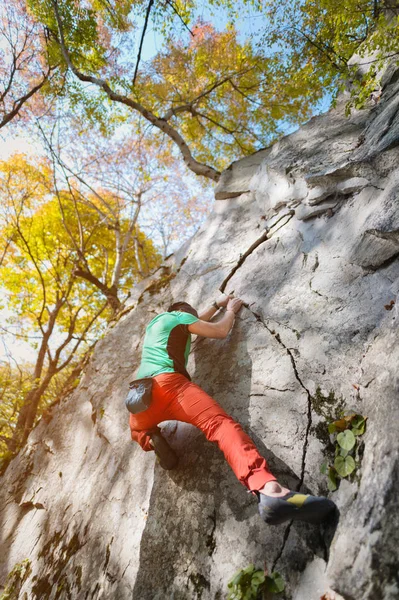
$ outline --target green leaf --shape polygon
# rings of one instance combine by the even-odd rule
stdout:
[[[357,437],[358,436],[360,436],[364,434],[365,428],[363,427],[364,428],[356,429],[352,429],[353,434]]]
[[[340,447],[348,451],[352,449],[355,445],[356,441],[355,437],[351,430],[346,430],[343,432],[339,433],[337,437],[337,441]]]
[[[352,456],[345,456],[347,457],[338,456],[334,462],[334,466],[340,477],[346,477],[352,473],[356,469],[356,464]]]
[[[330,434],[334,434],[336,431],[336,427],[335,423],[330,423],[328,426],[328,431]]]
[[[358,436],[363,435],[364,431],[365,433],[366,420],[363,416],[359,415],[356,415],[354,419],[353,419],[351,423],[353,435]]]
[[[265,579],[265,576],[264,571],[259,569],[253,573],[251,583],[252,587],[257,586],[264,583]]]
[[[348,454],[349,451],[343,448],[340,448],[340,450],[339,455],[345,458]]]
[[[328,461],[326,460],[321,464],[320,469],[320,473],[324,474],[325,476],[327,473],[328,465]]]
[[[249,566],[237,572],[228,584],[230,591],[228,595],[228,600],[254,600],[259,597],[259,593],[263,588],[265,579],[265,575],[263,569],[256,569],[254,565],[250,564]]]
[[[279,593],[285,590],[285,583],[281,575],[277,572],[274,572],[267,576],[266,575],[265,584],[266,590],[272,593]]]
[[[335,471],[331,466],[328,471],[328,480],[327,484],[330,491],[334,491],[338,488],[336,477],[336,473]]]

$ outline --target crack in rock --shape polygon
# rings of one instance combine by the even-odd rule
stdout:
[[[214,509],[213,513],[207,517],[212,521],[212,528],[210,532],[207,536],[206,546],[208,550],[208,554],[210,557],[214,553],[216,546],[215,532],[216,528],[216,509]]]
[[[328,298],[319,292],[317,290],[313,289],[312,284],[313,277],[312,277],[309,282],[309,287],[312,292],[320,297],[325,298],[328,300]]]
[[[126,566],[122,574],[121,580],[122,579],[123,579],[124,576],[126,571],[130,565],[131,564],[131,560],[130,559]]]
[[[237,271],[243,264],[250,255],[263,243],[269,239],[271,239],[272,235],[284,226],[291,220],[296,211],[292,210],[283,215],[274,223],[272,228],[265,230],[263,234],[252,244],[244,254],[240,255],[240,258],[236,264],[224,280],[221,285],[219,289],[223,293],[226,288],[227,284]],[[275,225],[285,217],[290,217],[277,229],[271,232],[271,229],[274,229]]]
[[[310,392],[306,387],[300,378],[293,354],[292,349],[285,345],[281,339],[280,335],[270,328],[265,322],[261,315],[248,308],[249,311],[253,314],[257,321],[263,325],[267,330],[284,349],[287,354],[289,355],[295,376],[298,382],[307,395],[307,415],[308,421],[305,433],[305,440],[302,454],[301,469],[301,474],[299,482],[298,489],[302,486],[304,478],[306,458],[306,456],[308,445],[308,439],[310,430],[312,423],[312,411],[311,396]]]
[[[309,435],[312,423],[312,413],[311,394],[302,381],[299,375],[298,371],[292,351],[289,347],[287,347],[281,339],[280,335],[270,328],[265,322],[262,316],[247,307],[249,311],[253,314],[257,321],[262,324],[283,348],[290,358],[296,380],[305,392],[307,396],[307,424],[305,432],[305,438],[302,452],[301,469],[300,479],[297,485],[297,492],[301,489],[304,480],[306,463],[306,458],[309,441]],[[279,552],[274,560],[272,570],[274,570],[283,553],[291,528],[293,522],[290,521],[285,530],[283,537],[282,545]]]
[[[319,266],[320,262],[319,264],[318,254],[316,251],[315,258],[315,262],[311,270],[313,271],[311,272],[315,272]]]
[[[37,502],[38,503],[34,503],[31,501],[25,501],[18,505],[22,508],[24,508],[30,510],[34,509],[43,510],[41,509],[45,510],[45,506],[41,503]]]
[[[275,571],[275,569],[282,555],[285,548],[286,543],[288,539],[289,535],[293,522],[294,521],[290,521],[285,529],[283,537],[283,541],[279,552],[273,562],[271,572]]]
[[[295,391],[291,388],[286,388],[280,389],[282,388],[277,388],[270,386],[264,385],[263,387],[266,389],[274,391],[285,392],[289,391],[291,392]],[[251,392],[250,397],[264,397],[268,395],[261,393],[260,393],[252,393]]]
[[[307,424],[305,432],[305,438],[302,452],[301,471],[299,482],[297,486],[297,492],[301,489],[304,480],[306,463],[306,458],[309,440],[309,435],[312,423],[312,414],[311,395],[309,391],[303,383],[299,375],[292,350],[283,343],[279,334],[270,328],[264,321],[261,315],[255,312],[246,304],[244,305],[253,315],[259,323],[261,323],[283,348],[290,358],[295,377],[298,382],[307,395]],[[264,242],[271,238],[271,235],[287,224],[291,220],[296,211],[292,210],[284,215],[275,223],[273,227],[284,217],[289,216],[288,220],[270,235],[270,230],[266,230],[248,249],[240,258],[235,266],[222,283],[219,289],[223,293],[226,288],[227,284],[249,256]],[[272,570],[274,570],[284,551],[289,535],[293,521],[290,521],[287,526],[284,532],[282,544],[279,552],[274,560]],[[315,272],[319,265],[318,257],[316,253],[316,259],[311,271]],[[322,295],[311,288],[311,279],[310,284],[311,290],[321,296]],[[307,255],[304,255],[304,262],[306,266]]]

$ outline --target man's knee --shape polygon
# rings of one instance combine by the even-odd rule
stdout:
[[[221,439],[226,431],[238,424],[229,416],[225,414],[221,413],[213,416],[208,420],[204,428],[207,438],[211,441],[217,441]]]

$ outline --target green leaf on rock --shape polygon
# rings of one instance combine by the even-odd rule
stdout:
[[[253,573],[251,581],[251,587],[257,591],[259,587],[263,584],[265,580],[265,576],[264,571],[260,570],[258,570]]]
[[[264,587],[265,579],[265,575],[263,569],[256,569],[254,565],[250,564],[248,567],[237,572],[234,576],[228,583],[229,592],[228,596],[228,600],[254,600],[258,598],[261,591]]]
[[[347,429],[349,425],[348,417],[344,417],[337,420],[336,420],[329,425],[329,432],[332,433],[339,431],[341,432]],[[333,431],[330,431],[330,427],[331,429]]]
[[[337,489],[336,472],[331,466],[328,471],[328,480],[327,484],[330,491],[334,491]]]
[[[340,477],[344,478],[351,474],[355,470],[356,466],[355,462],[352,456],[346,456],[345,458],[342,456],[337,456],[334,462],[334,466]]]
[[[321,464],[320,469],[320,473],[326,475],[327,473],[328,465],[328,461],[326,460]]]
[[[345,430],[345,431],[338,434],[337,439],[339,446],[345,450],[349,451],[355,446],[356,440],[354,435],[351,430]]]
[[[267,576],[265,581],[266,585],[266,590],[272,593],[279,593],[285,590],[285,584],[283,579],[279,573],[278,572],[274,572]]]
[[[334,422],[328,425],[328,431],[330,434],[334,434],[336,431],[336,426]]]
[[[363,435],[364,431],[365,433],[366,420],[363,416],[359,415],[356,415],[354,419],[353,419],[351,423],[353,435],[358,436]]]

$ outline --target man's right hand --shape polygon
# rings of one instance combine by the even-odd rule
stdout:
[[[228,300],[226,311],[231,311],[237,314],[241,308],[243,304],[243,301],[239,298],[232,298]]]

